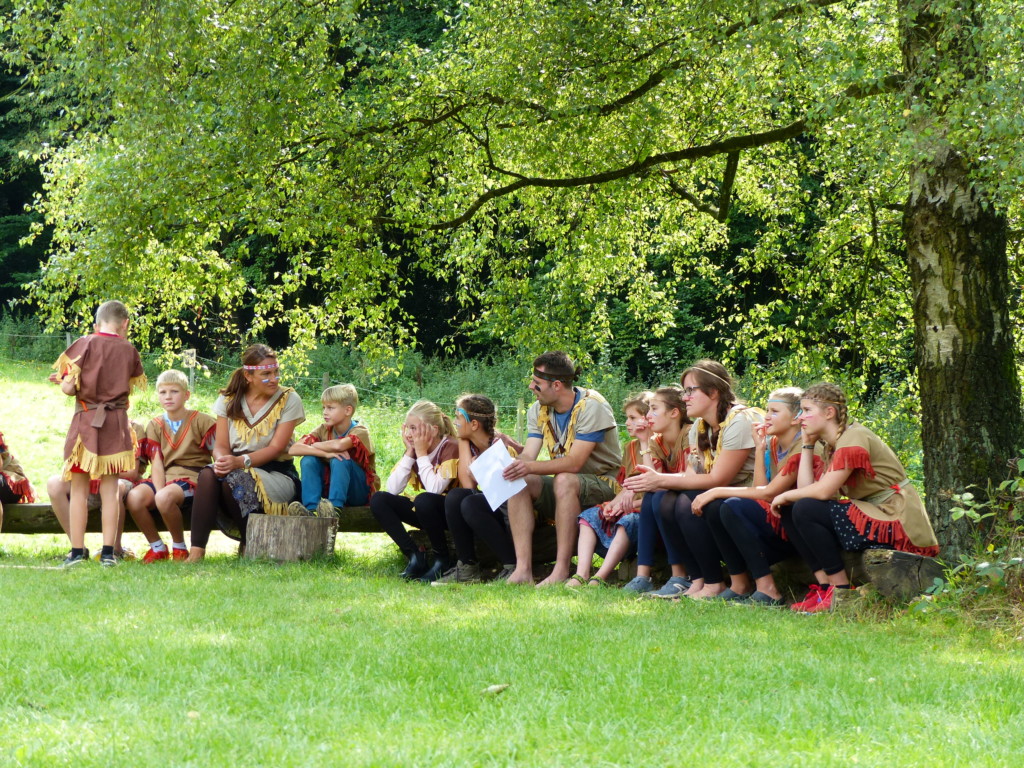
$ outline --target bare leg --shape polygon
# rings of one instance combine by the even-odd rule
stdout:
[[[126,501],[128,493],[132,490],[133,486],[130,480],[119,479],[117,485],[117,512],[116,529],[114,545],[114,553],[123,553],[122,538],[125,521],[127,516],[126,507]]]
[[[84,548],[84,538],[88,517],[88,510],[87,506],[89,489],[89,476],[81,473],[73,473],[71,481],[68,531],[72,549]]]
[[[778,589],[771,572],[767,575],[759,578],[755,580],[755,584],[756,590],[775,599],[782,599],[781,593]]]
[[[168,484],[155,495],[155,504],[161,515],[173,542],[184,542],[184,527],[181,506],[184,502],[184,492],[181,487],[176,484]]]
[[[754,583],[748,571],[740,574],[730,574],[730,589],[734,592],[740,594],[751,594],[754,590]]]
[[[850,586],[850,581],[845,569],[834,574],[826,576],[827,580],[827,583],[833,586]]]
[[[192,546],[190,550],[189,556],[185,562],[192,563],[201,562],[205,557],[205,547]]]
[[[118,536],[118,520],[120,512],[118,479],[116,475],[104,475],[100,480],[101,510],[103,545],[113,547]],[[73,480],[73,493],[72,502],[74,507],[74,494],[75,488]],[[89,486],[86,482],[86,492]]]
[[[527,488],[511,497],[508,502],[509,522],[516,555],[516,567],[507,583],[520,584],[532,584],[534,580],[532,568],[532,539],[535,526],[534,500],[539,496],[541,485],[540,477],[533,475],[526,476]]]
[[[153,517],[149,510],[153,507],[155,503],[153,490],[147,485],[139,485],[131,490],[127,496],[126,505],[131,516],[140,531],[145,537],[147,542],[151,544],[159,540],[160,536]]]
[[[583,524],[579,526],[578,550],[577,557],[578,561],[576,574],[580,577],[585,580],[589,579],[592,567],[594,554],[596,550],[597,540],[597,534],[589,525]]]
[[[577,521],[581,510],[579,499],[579,480],[577,474],[563,473],[554,477],[556,542],[556,560],[552,573],[536,586],[542,587],[563,582],[568,578],[571,572],[571,559],[575,551],[578,529]]]
[[[602,565],[594,576],[603,580],[608,580],[618,565],[624,558],[628,552],[630,545],[630,541],[623,526],[618,525],[614,536]],[[648,572],[644,575],[650,576],[650,566],[644,566]],[[582,542],[583,531],[580,532]],[[638,567],[638,575],[640,575],[640,567]]]
[[[63,531],[70,537],[70,482],[62,480],[62,476],[58,474],[50,478],[47,482],[47,491],[54,514]]]

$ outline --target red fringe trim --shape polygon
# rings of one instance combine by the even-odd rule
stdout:
[[[921,547],[914,544],[907,535],[900,521],[883,521],[870,517],[858,508],[855,501],[850,501],[847,506],[847,515],[859,533],[872,541],[889,545],[897,550],[930,557],[938,556],[939,549],[937,545],[933,546]]]
[[[1,473],[6,480],[8,488],[14,493],[19,496],[18,503],[32,503],[36,501],[36,497],[35,492],[28,479],[12,480],[10,476],[5,473]]]
[[[790,456],[779,470],[779,475],[784,476],[798,473],[801,454],[798,453]],[[824,463],[819,455],[814,455],[812,464],[813,476],[817,481],[822,476],[824,468]]]
[[[788,538],[782,525],[782,521],[781,516],[776,515],[771,512],[771,506],[769,501],[757,500],[757,502],[765,511],[765,520],[771,527],[777,536],[783,540],[788,542]]]
[[[162,449],[158,443],[147,438],[142,438],[138,440],[138,449],[137,456],[146,458],[151,461],[158,457],[162,457]]]
[[[860,446],[848,446],[836,450],[832,457],[830,468],[834,470],[862,470],[868,476],[874,478],[876,473],[871,463],[868,451]]]
[[[200,446],[204,447],[212,452],[215,446],[216,424],[213,425],[203,436],[200,442]]]

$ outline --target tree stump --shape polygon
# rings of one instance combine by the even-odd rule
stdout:
[[[943,565],[935,559],[905,552],[890,550],[866,550],[863,556],[863,565],[869,579],[879,593],[887,597],[905,600],[919,596],[932,586],[936,578],[943,579],[945,573]]]
[[[278,561],[307,560],[318,555],[333,554],[338,526],[338,521],[334,518],[253,514],[248,517],[245,556],[251,559],[268,559]]]

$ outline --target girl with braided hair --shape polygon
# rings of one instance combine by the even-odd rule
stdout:
[[[824,471],[818,480],[809,483],[811,471],[801,465],[797,488],[776,496],[771,505],[777,511],[793,504],[792,513],[783,515],[783,525],[788,537],[818,579],[804,600],[791,606],[794,611],[814,612],[830,610],[835,589],[850,589],[850,581],[841,556],[842,551],[861,551],[874,548],[893,549],[929,556],[938,555],[938,544],[920,496],[908,479],[905,469],[893,451],[874,432],[859,424],[849,422],[845,394],[833,384],[818,384],[808,389],[801,400],[800,422],[805,435],[824,444]]]
[[[760,420],[759,410],[749,408],[737,400],[729,372],[716,360],[699,360],[682,373],[681,381],[687,416],[694,421],[688,433],[689,465],[684,473],[660,472],[638,466],[641,473],[625,480],[624,486],[635,492],[667,491],[658,498],[654,517],[666,548],[673,575],[659,591],[650,593],[655,597],[676,598],[682,595],[696,598],[735,597],[724,585],[720,552],[705,519],[691,508],[691,502],[701,491],[720,486],[750,486],[753,477],[756,458],[751,426]],[[721,500],[713,500],[710,505],[719,505]]]
[[[796,486],[804,452],[813,468],[820,473],[822,466],[821,459],[815,452],[815,439],[802,436],[798,415],[802,390],[794,386],[773,390],[765,405],[765,422],[754,425],[753,436],[758,457],[753,484],[749,487],[719,487],[703,492],[692,501],[693,512],[700,514],[707,508],[706,518],[730,574],[730,589],[751,604],[778,608],[785,604],[771,572],[771,565],[796,554],[783,529],[781,516],[771,509],[771,501],[781,493]],[[723,500],[718,506],[708,503],[717,499]],[[809,451],[802,451],[802,445],[808,445]]]
[[[455,545],[457,561],[451,568],[433,578],[432,585],[479,582],[484,578],[476,553],[476,539],[480,539],[499,560],[503,567],[497,578],[503,581],[514,571],[516,560],[513,542],[505,519],[507,506],[503,505],[494,511],[478,487],[472,471],[472,464],[479,455],[496,443],[502,443],[512,457],[517,457],[524,447],[508,436],[496,430],[497,412],[495,404],[486,396],[475,394],[465,394],[456,401],[454,424],[458,439],[459,462],[458,469],[459,487],[449,491],[445,498],[445,517]]]

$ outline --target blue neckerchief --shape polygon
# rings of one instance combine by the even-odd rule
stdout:
[[[164,416],[164,420],[170,429],[172,433],[176,433],[181,427],[184,421],[184,419],[173,421],[168,418],[166,414]]]

